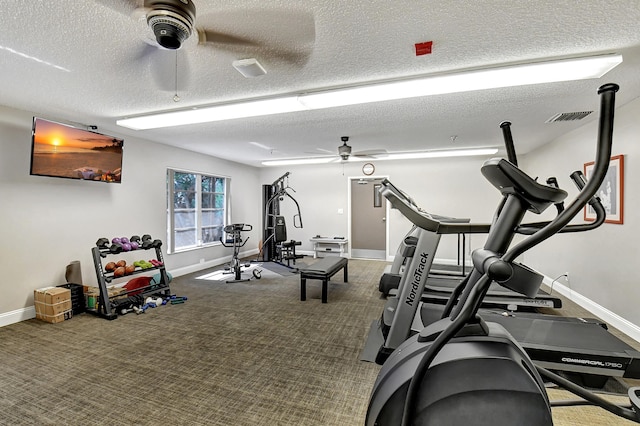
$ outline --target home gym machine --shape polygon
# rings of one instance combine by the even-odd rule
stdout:
[[[297,212],[293,216],[293,226],[296,228],[303,228],[299,203],[288,191],[296,191],[289,186],[288,178],[291,172],[287,172],[272,183],[263,185],[263,205],[264,209],[263,224],[263,240],[258,260],[266,262],[274,262],[290,268],[294,265],[296,260],[304,256],[300,254],[296,254],[296,247],[301,245],[300,241],[291,240],[287,241],[287,233],[285,217],[281,213],[281,208],[280,203],[287,198],[294,202]]]
[[[571,174],[580,191],[576,198],[556,217],[511,247],[517,229],[527,211],[538,214],[567,197],[566,192],[554,186],[540,184],[506,159],[492,159],[485,162],[481,170],[486,179],[501,192],[503,198],[497,210],[484,248],[474,250],[472,255],[473,269],[459,293],[452,295],[458,301],[447,305],[441,319],[425,328],[399,346],[382,367],[372,391],[365,425],[507,425],[520,424],[548,426],[553,424],[551,406],[595,405],[623,418],[640,423],[640,386],[628,389],[630,405],[626,406],[614,404],[575,384],[533,363],[524,350],[504,328],[477,315],[478,309],[492,281],[519,293],[531,295],[537,291],[542,281],[542,276],[514,260],[521,255],[559,232],[583,209],[596,193],[605,178],[611,154],[616,84],[607,84],[598,89],[601,99],[597,147],[593,174],[587,183],[577,174]],[[423,214],[384,187],[382,194],[413,223],[422,227]],[[580,401],[550,401],[542,378],[580,396]]]
[[[232,283],[249,281],[252,278],[242,278],[243,267],[247,268],[251,265],[248,263],[242,264],[238,257],[240,248],[244,246],[249,241],[249,236],[243,241],[241,234],[243,232],[247,232],[252,230],[252,225],[240,223],[227,225],[223,228],[223,232],[227,235],[225,240],[220,236],[220,241],[223,246],[229,248],[233,248],[232,258],[228,268],[228,272],[224,273],[234,274],[234,279],[225,281],[228,283]],[[252,272],[252,277],[256,279],[261,279],[260,271],[255,268]]]

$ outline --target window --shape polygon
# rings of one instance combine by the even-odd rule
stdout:
[[[207,175],[199,173],[168,169],[167,174],[168,200],[168,233],[169,249],[170,253],[216,244],[223,235],[223,229],[227,222],[228,212],[227,199],[229,183],[229,178]]]

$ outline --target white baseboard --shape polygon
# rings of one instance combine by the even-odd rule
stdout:
[[[0,313],[0,327],[2,327],[30,319],[35,318],[35,307],[33,306],[24,308],[4,313]]]
[[[636,341],[640,343],[640,327],[634,324],[622,317],[607,309],[563,284],[556,282],[553,283],[552,290],[562,295],[580,306]],[[543,285],[547,287],[548,292],[554,279],[545,276],[543,280]]]

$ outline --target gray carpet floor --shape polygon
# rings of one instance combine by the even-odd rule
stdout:
[[[188,297],[187,303],[158,307],[140,315],[128,314],[109,321],[84,313],[62,323],[50,324],[34,319],[0,328],[0,425],[363,425],[369,396],[380,367],[358,360],[370,323],[380,316],[384,302],[377,291],[377,283],[386,263],[351,259],[349,263],[349,283],[343,283],[340,272],[329,285],[329,304],[320,304],[320,281],[308,281],[307,302],[299,302],[299,278],[295,275],[272,277],[235,284],[197,279],[204,271],[174,279],[171,285],[172,293]],[[614,425],[632,424],[593,408],[554,409],[555,425]],[[553,399],[569,397],[560,391],[550,390]]]
[[[299,279],[297,275],[230,284],[196,279],[203,272],[177,278],[171,283],[172,293],[189,298],[185,304],[161,306],[138,316],[131,313],[110,321],[84,313],[60,324],[48,324],[35,319],[0,328],[0,424],[74,425],[355,425],[363,423],[370,391],[379,369],[377,365],[359,361],[359,354],[371,321],[380,315],[382,303],[373,284],[383,271],[384,263],[352,260],[350,264],[349,283],[330,282],[328,305],[320,303],[320,281],[308,281],[307,302],[299,302]]]

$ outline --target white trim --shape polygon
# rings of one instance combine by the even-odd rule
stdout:
[[[30,306],[28,307],[4,313],[0,313],[0,327],[2,327],[23,321],[35,318],[35,306]]]
[[[542,283],[547,287],[548,292],[553,282],[553,291],[558,293],[569,299],[599,318],[620,331],[634,340],[640,343],[640,327],[600,305],[563,284],[559,284],[557,280],[554,283],[552,278],[545,276]]]

